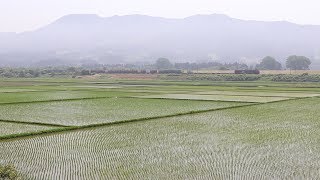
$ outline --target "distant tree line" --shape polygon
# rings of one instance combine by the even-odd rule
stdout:
[[[255,66],[257,67],[249,67],[247,64],[243,63],[233,62],[235,63],[229,63],[211,62],[191,63],[187,62],[183,63],[178,63],[172,64],[168,59],[164,58],[160,58],[156,61],[155,66],[158,69],[173,69],[171,68],[189,70],[207,69],[209,68],[219,70],[245,70],[249,69],[268,70],[282,70],[283,68],[281,63],[274,58],[270,56],[266,56],[266,57],[262,59],[260,63]],[[286,68],[292,70],[309,70],[309,65],[310,67],[311,63],[310,59],[304,56],[303,56],[291,55],[293,56],[289,56],[286,60]]]
[[[231,70],[242,69],[244,70],[249,68],[247,64],[235,62],[233,63],[228,63],[212,62],[208,62],[192,63],[188,62],[180,63],[176,63],[172,64],[168,59],[164,58],[159,58],[154,65],[156,69],[172,69],[191,70],[196,70],[208,68],[212,68],[220,70]]]
[[[165,58],[160,58],[153,64],[114,64],[108,65],[96,64],[86,65],[74,67],[60,66],[56,67],[28,68],[0,68],[0,77],[13,78],[11,77],[20,78],[52,77],[61,76],[74,77],[81,76],[98,74],[109,73],[129,73],[133,74],[140,73],[161,74],[172,73],[178,74],[182,72],[182,71],[186,72],[205,69],[212,70],[249,70],[247,69],[254,70],[256,69],[261,70],[279,70],[283,69],[282,64],[274,58],[269,55],[261,60],[261,62],[254,67],[250,67],[246,64],[237,62],[231,63],[209,62],[192,63],[188,62],[180,63],[171,63],[169,59]],[[285,65],[287,69],[294,70],[308,70],[311,63],[310,59],[306,57],[293,55],[288,57]]]
[[[283,82],[320,82],[320,75],[316,74],[309,74],[305,73],[303,74],[298,75],[290,74],[185,74],[180,76],[178,80],[200,81],[262,81]],[[166,79],[169,80],[175,80],[178,78],[174,76],[167,76]]]
[[[191,70],[206,69],[210,68],[218,70],[245,70],[249,69],[268,70],[282,70],[283,68],[281,63],[274,58],[270,56],[265,56],[267,57],[263,58],[259,64],[257,64],[255,68],[251,67],[244,63],[240,63],[236,62],[232,63],[208,62],[196,63],[191,63],[187,62],[183,63],[178,63],[172,64],[168,59],[164,58],[160,58],[156,61],[155,66],[158,69],[171,69],[173,68],[178,69]],[[310,67],[311,63],[310,59],[304,56],[303,56],[291,55],[293,56],[289,56],[286,60],[286,68],[292,70],[309,70],[309,65]]]
[[[286,68],[292,70],[309,70],[309,65],[310,67],[311,63],[310,59],[304,56],[300,56],[292,55],[293,56],[289,56],[286,60]],[[262,70],[281,70],[282,68],[282,66],[280,62],[276,61],[276,59],[270,56],[266,56],[268,57],[263,58],[261,62],[256,66],[257,69]]]

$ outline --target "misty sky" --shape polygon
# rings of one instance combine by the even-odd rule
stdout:
[[[104,17],[116,15],[141,14],[164,17],[179,18],[190,16],[196,14],[208,14],[219,13],[228,15],[235,18],[254,20],[285,20],[301,24],[315,24],[320,25],[320,0],[0,0],[0,32],[18,32],[35,29],[51,22],[62,16],[69,14],[97,14]]]

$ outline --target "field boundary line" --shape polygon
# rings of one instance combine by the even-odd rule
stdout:
[[[18,124],[33,125],[39,126],[54,127],[73,127],[71,126],[64,125],[58,124],[45,123],[37,122],[32,122],[22,121],[8,120],[0,119],[0,122],[10,123],[14,124]]]
[[[94,97],[82,98],[78,98],[62,99],[47,100],[37,101],[30,101],[22,102],[24,101],[18,102],[14,102],[0,103],[0,107],[2,105],[19,104],[23,104],[36,103],[40,103],[55,102],[71,101],[87,100],[94,99],[100,99],[113,98],[115,97],[111,97],[109,96],[107,97]]]
[[[211,101],[216,102],[237,103],[260,103],[258,104],[263,103],[261,104],[265,103],[276,102],[286,100],[292,100],[296,98],[294,97],[288,98],[281,100],[267,102],[263,102],[247,101],[235,101],[219,100],[213,100],[197,99],[182,99],[166,98],[147,98],[147,97],[145,98],[137,96],[130,96],[126,97],[118,97],[121,98],[130,98],[147,99],[170,100],[177,100],[194,101],[207,101],[205,102]],[[281,98],[280,96],[279,98]]]
[[[36,90],[34,91],[18,91],[14,92],[14,91],[9,92],[9,91],[4,92],[0,92],[1,93],[6,94],[8,94],[13,93],[11,94],[18,93],[16,94],[21,93],[32,93],[47,92],[51,92],[49,91],[45,90],[47,91]]]
[[[296,84],[306,83],[306,84],[311,83],[313,82],[285,82],[265,81],[217,81],[199,80],[201,81],[193,80],[183,80],[179,81],[173,80],[158,80],[156,81],[150,82],[152,81],[144,82],[144,85],[153,85],[174,86],[207,86],[232,87],[236,84],[235,88],[236,87],[245,87],[243,88],[250,87],[256,87],[261,85],[267,87],[273,88],[274,87],[280,87],[282,86],[278,86],[270,85],[270,83],[280,85],[284,83],[289,85]],[[133,82],[131,82],[127,80],[121,80],[119,79],[114,82],[121,84],[130,85],[136,85],[140,83],[138,80]],[[310,86],[305,88],[318,88],[320,87],[315,87]],[[246,84],[250,84],[251,85],[246,85]]]
[[[291,96],[274,96],[270,95],[266,96],[252,95],[242,95],[244,94],[238,95],[225,94],[213,93],[214,94],[206,93],[202,94],[202,91],[197,91],[179,92],[173,92],[163,93],[155,92],[149,91],[151,92],[146,92],[140,91],[142,92],[137,91],[132,93],[149,93],[153,95],[157,95],[172,94],[178,94],[195,95],[206,95],[206,96],[210,95],[217,96],[215,95],[228,96],[233,96],[248,97],[252,97],[271,98],[298,98],[302,96],[295,96],[297,97]],[[320,94],[318,94],[314,96],[303,96],[306,97],[313,97],[320,96]],[[234,101],[237,102],[246,102],[244,101]],[[126,91],[122,91],[120,92],[124,92]],[[228,102],[230,102],[229,100]]]
[[[75,130],[80,130],[93,128],[109,126],[122,124],[140,122],[165,118],[180,116],[187,115],[196,114],[215,111],[237,108],[242,107],[258,105],[260,103],[248,103],[243,105],[226,107],[211,109],[195,111],[191,111],[183,113],[179,113],[167,115],[150,117],[134,119],[118,121],[103,123],[86,125],[82,126],[68,126],[61,128],[57,129],[40,131],[34,132],[23,133],[19,134],[15,134],[4,136],[0,136],[0,140],[4,140],[11,139],[27,137],[39,135],[51,134],[59,132],[67,132]]]
[[[34,91],[30,90],[31,91],[22,91],[12,92],[14,91],[8,92],[10,91],[4,92],[0,92],[1,93],[36,93],[51,92],[59,92],[74,91],[91,91],[89,90],[80,90],[66,89],[67,90],[61,89],[52,89],[42,90],[34,89]]]
[[[31,137],[41,135],[47,134],[51,134],[61,132],[65,132],[77,129],[77,127],[66,127],[64,128],[57,128],[49,130],[45,130],[39,131],[29,132],[17,134],[13,134],[9,135],[0,136],[0,144],[1,142],[1,141],[17,139],[18,138]]]
[[[300,96],[295,97],[291,96],[271,96],[273,95],[267,96],[251,95],[238,95],[222,94],[195,94],[197,93],[191,95],[216,95],[231,96],[239,96],[243,97],[242,96],[254,97],[258,97],[265,98],[263,97],[269,98],[267,97],[273,98],[271,97],[278,98],[301,98],[301,96],[299,97]],[[320,96],[320,93],[318,96],[318,94],[314,96],[307,96],[310,97],[315,97]],[[304,97],[306,97],[305,95]]]

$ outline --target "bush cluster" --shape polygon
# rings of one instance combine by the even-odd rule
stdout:
[[[70,76],[75,74],[79,75],[86,74],[89,72],[83,70],[83,69],[71,67],[70,68],[66,67],[60,67],[62,68],[54,67],[49,67],[45,68],[0,68],[0,77],[11,78],[30,78],[45,77],[64,76]]]
[[[297,75],[273,75],[273,78],[272,76],[271,81],[280,82],[320,82],[320,75],[310,75],[306,73],[305,74]]]
[[[282,74],[278,75],[266,74],[261,74],[257,75],[253,74],[242,74],[238,75],[236,74],[207,74],[203,75],[199,74],[191,74],[184,76],[184,78],[181,77],[180,80],[186,79],[184,80],[199,81],[260,81],[258,80],[263,81],[284,82],[320,82],[320,75],[310,75],[306,73],[305,74],[297,75]]]
[[[0,179],[3,180],[16,180],[20,179],[20,177],[17,171],[14,166],[10,165],[2,166],[0,164]]]

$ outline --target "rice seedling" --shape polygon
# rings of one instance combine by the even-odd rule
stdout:
[[[221,95],[240,96],[256,96],[263,97],[293,97],[291,98],[298,97],[313,97],[320,96],[320,94],[312,93],[306,93],[300,92],[302,93],[288,92],[278,92],[274,91],[268,92],[263,92],[253,91],[255,92],[250,91],[244,92],[246,91],[209,91],[205,92],[196,92],[193,94],[206,95]]]
[[[10,141],[0,142],[0,163],[7,164],[14,164],[22,174],[31,179],[182,179],[317,179],[320,175],[320,139],[319,118],[320,98],[315,98],[304,99],[274,103],[189,115],[179,116],[148,121],[79,130],[63,133],[26,138]]]
[[[44,126],[27,124],[13,123],[5,122],[1,122],[0,120],[0,138],[6,136],[20,134],[31,132],[43,131],[46,130],[54,129],[57,127]]]
[[[2,88],[1,90],[0,88],[0,93],[8,93],[23,92],[36,92],[41,90],[30,89],[26,89],[18,88],[20,89],[16,88]]]
[[[318,97],[320,90],[319,84],[270,83],[264,82],[186,82],[152,81],[148,82],[134,81],[115,82],[70,80],[37,79],[32,81],[10,80],[0,83],[0,138],[0,165],[13,164],[24,179],[317,179],[320,175],[320,139],[319,120],[320,98]]]
[[[10,104],[19,103],[32,102],[47,101],[51,101],[77,99],[97,98],[102,97],[120,97],[124,96],[141,95],[142,93],[119,92],[116,91],[50,91],[46,92],[29,92],[7,93],[0,93],[0,105],[3,104]]]
[[[73,101],[44,102],[38,103],[13,104],[1,105],[0,108],[0,119],[16,121],[31,122],[46,123],[71,126],[78,126],[122,121],[136,119],[157,117],[160,116],[173,115],[181,113],[186,113],[195,111],[208,110],[229,107],[244,105],[249,103],[225,102],[214,102],[178,100],[143,99],[133,98],[107,98],[105,99],[96,99]]]
[[[199,100],[218,101],[223,101],[242,102],[257,102],[262,103],[276,101],[287,100],[291,98],[283,97],[265,97],[253,96],[233,95],[235,96],[225,95],[209,95],[189,94],[161,94],[159,95],[153,95],[137,96],[140,98],[146,98],[165,99],[176,99],[195,100]]]

